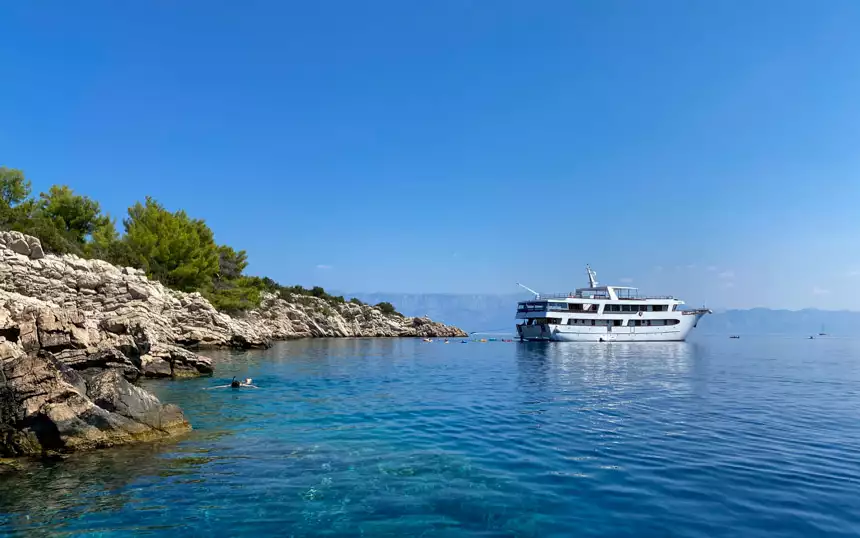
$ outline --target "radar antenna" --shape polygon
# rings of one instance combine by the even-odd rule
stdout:
[[[596,279],[597,274],[595,271],[591,269],[589,265],[586,266],[589,280],[589,288],[593,288],[597,287],[598,283]]]
[[[518,282],[517,281],[517,285],[525,289],[535,295],[535,298],[539,298],[540,294],[536,291]]]

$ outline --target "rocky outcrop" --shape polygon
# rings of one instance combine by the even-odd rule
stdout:
[[[264,294],[261,306],[258,310],[250,312],[244,317],[261,334],[272,340],[308,337],[453,337],[467,336],[464,332],[457,328],[434,322],[427,318],[383,314],[381,310],[372,306],[349,303],[339,303],[333,304],[317,297],[305,296],[293,296],[291,301],[286,301],[272,294]]]
[[[78,311],[89,321],[97,322],[98,331],[112,339],[136,344],[145,375],[166,375],[166,363],[188,365],[194,362],[193,356],[179,348],[194,349],[217,347],[264,347],[273,340],[307,337],[397,337],[432,336],[449,337],[466,336],[461,330],[425,319],[386,314],[376,307],[349,303],[332,304],[316,297],[294,296],[288,301],[271,294],[265,296],[259,309],[239,317],[231,317],[218,311],[198,293],[189,294],[169,289],[132,268],[120,268],[99,260],[86,260],[70,255],[60,256],[44,255],[37,239],[14,232],[0,232],[0,289],[51,302],[62,308]],[[171,371],[193,373],[197,367]]]
[[[32,298],[0,291],[0,457],[35,455],[53,451],[64,452],[112,446],[137,441],[161,438],[185,431],[190,427],[178,407],[160,404],[157,398],[129,382],[140,375],[140,367],[121,350],[117,340],[103,340],[97,328],[78,311],[64,309]]]
[[[0,232],[0,289],[49,302],[61,308],[78,311],[88,320],[97,322],[100,332],[134,339],[140,331],[152,347],[150,356],[166,360],[181,353],[169,347],[177,345],[188,348],[239,346],[246,347],[267,347],[268,340],[247,323],[218,312],[198,293],[187,294],[169,289],[133,268],[120,268],[100,260],[85,260],[73,255],[57,256],[41,255],[41,247],[37,239],[15,232]]]

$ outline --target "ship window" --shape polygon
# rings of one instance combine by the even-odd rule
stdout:
[[[546,311],[547,307],[547,302],[540,302],[538,303],[526,303],[526,312],[541,312]]]
[[[621,305],[621,308],[623,312],[630,312],[631,310],[631,306],[629,305]]]
[[[595,320],[591,320],[591,325],[594,326],[595,324]]]
[[[613,325],[616,326],[621,326],[621,320],[612,320]]]

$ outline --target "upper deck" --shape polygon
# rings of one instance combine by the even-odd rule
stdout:
[[[535,300],[564,299],[613,300],[625,300],[642,301],[659,300],[663,301],[667,300],[674,301],[678,300],[672,295],[658,296],[638,295],[638,288],[630,287],[607,286],[592,288],[578,288],[573,292],[563,293],[536,294]]]
[[[547,305],[553,310],[552,302],[559,305],[592,304],[634,304],[649,305],[648,311],[652,311],[651,306],[662,306],[669,310],[673,310],[678,306],[685,303],[681,300],[669,295],[650,296],[646,295],[639,295],[638,288],[627,286],[599,286],[596,280],[596,273],[587,265],[587,272],[589,280],[589,287],[578,288],[572,292],[543,294],[524,287],[535,294],[535,298],[530,301],[521,302],[519,306],[528,305]]]

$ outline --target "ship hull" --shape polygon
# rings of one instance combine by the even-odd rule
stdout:
[[[528,341],[588,342],[615,342],[684,341],[703,314],[681,315],[678,324],[666,326],[637,327],[556,325],[551,324],[517,325],[517,332],[521,340]]]

